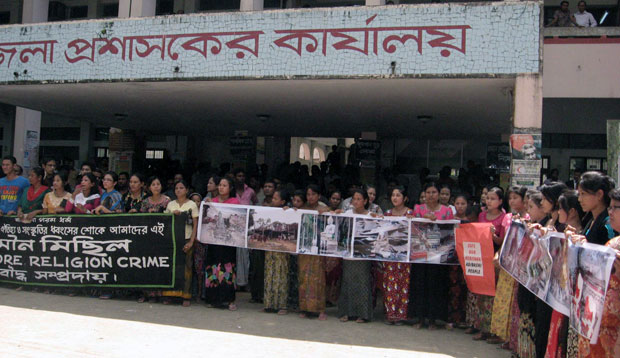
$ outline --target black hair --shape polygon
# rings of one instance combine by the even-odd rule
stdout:
[[[245,175],[246,173],[246,171],[242,168],[236,168],[235,170],[234,168],[233,175],[235,176],[240,173],[243,172]]]
[[[408,198],[407,192],[404,186],[400,185],[397,185],[393,187],[389,194],[390,198],[391,198],[392,195],[394,190],[397,190],[402,194],[404,198]]]
[[[585,214],[578,200],[578,195],[576,191],[572,190],[565,190],[563,194],[559,197],[558,202],[559,207],[566,212],[569,213],[571,209],[575,209],[577,211],[579,220],[581,221],[585,215]]]
[[[227,181],[229,185],[229,197],[232,198],[236,197],[236,191],[235,186],[233,180],[226,176],[221,178],[220,179],[217,184],[219,185],[219,183],[223,180]]]
[[[279,188],[281,189],[276,189],[273,194],[277,193],[284,202],[286,206],[290,199],[290,195],[288,191],[284,188]]]
[[[550,202],[553,206],[552,210],[557,210],[559,206],[558,207],[558,202],[559,198],[563,193],[563,192],[567,190],[567,186],[563,183],[559,182],[551,182],[553,183],[543,185],[540,187],[540,191],[544,198]]]
[[[498,197],[502,202],[502,203],[498,209],[501,211],[503,209],[505,209],[506,202],[507,201],[503,199],[505,198],[504,192],[502,188],[497,186],[493,186],[489,188],[487,194],[487,198],[489,193],[493,193],[497,195]]]
[[[361,195],[366,201],[365,205],[364,206],[365,209],[368,209],[370,205],[369,197],[366,190],[358,189],[354,189],[350,192],[352,192],[352,198],[356,193]]]
[[[295,190],[292,196],[294,197],[297,196],[301,198],[304,203],[306,202],[306,192],[305,192],[302,190]]]
[[[263,186],[268,183],[272,183],[274,186],[275,188],[276,184],[273,178],[268,178],[263,182]]]
[[[70,191],[70,187],[68,183],[68,174],[66,171],[62,170],[60,171],[55,173],[53,177],[53,178],[57,176],[58,176],[63,184],[63,187],[65,191]]]
[[[125,171],[118,173],[119,178],[121,175],[125,175],[129,180],[130,176],[129,173]]]
[[[569,4],[569,2],[565,0],[563,0],[562,2],[561,0],[560,6],[562,6],[565,2],[568,6]]]
[[[88,166],[91,170],[92,172],[94,169],[94,165],[90,162],[83,162],[80,167],[80,169],[84,166]]]
[[[620,201],[620,189],[614,189],[610,191],[609,196],[611,200]]]
[[[309,184],[306,188],[306,194],[308,190],[310,190],[320,195],[321,193],[319,186],[315,184]]]
[[[595,194],[599,190],[603,190],[603,198],[606,206],[609,206],[610,202],[609,194],[611,190],[615,188],[615,181],[610,177],[598,172],[590,171],[582,174],[579,184],[579,190],[583,190],[590,194]]]
[[[582,3],[585,5],[583,6],[587,6],[586,2],[582,0],[578,2],[578,5]]]
[[[42,162],[43,165],[47,165],[50,161],[52,161],[56,162],[56,160],[52,157],[46,157]]]
[[[338,193],[341,197],[341,201],[342,199],[342,192],[339,190],[335,190],[331,191],[328,195],[328,199],[332,199],[330,198],[334,195],[332,194]]]
[[[112,171],[109,171],[107,172],[102,176],[105,177],[105,175],[110,175],[112,177],[113,181],[113,182],[117,182],[118,180],[118,174],[116,172]]]
[[[130,179],[135,176],[141,183],[144,183],[145,181],[145,177],[142,173],[136,172],[135,172],[128,178]]]
[[[523,199],[525,199],[525,197],[528,191],[527,187],[523,186],[511,186],[506,192],[506,202],[509,198],[509,196],[512,192],[513,193],[520,196]]]
[[[17,162],[16,158],[13,156],[7,155],[2,158],[3,162],[5,160],[10,160],[12,164],[16,164]]]
[[[454,196],[454,200],[456,201],[456,199],[461,198],[463,198],[468,204],[469,207],[470,196],[466,193],[459,193]]]
[[[84,177],[88,178],[91,183],[93,183],[93,187],[90,191],[89,194],[90,196],[93,192],[98,193],[99,184],[97,179],[94,174],[90,173],[86,173],[82,175],[82,180]]]
[[[187,182],[183,179],[182,179],[180,180],[179,180],[174,183],[173,189],[175,192],[175,196],[176,194],[176,186],[179,184],[183,184],[184,188],[185,187],[189,195],[189,190],[190,188]],[[187,194],[186,197],[188,199],[190,198]]]
[[[424,191],[425,192],[428,188],[433,187],[439,192],[440,190],[440,186],[434,182],[432,181],[430,181],[425,184],[424,185],[422,191]]]
[[[541,192],[537,190],[528,190],[527,195],[529,199],[529,201],[533,202],[536,206],[540,208],[542,204],[542,202],[543,196]]]
[[[150,177],[149,177],[146,184],[147,184],[147,189],[150,190],[150,187],[155,180],[159,181],[161,185],[162,183],[161,179],[157,176],[152,176]]]
[[[31,169],[31,173],[32,172],[37,176],[41,178],[43,178],[45,173],[44,169],[40,167],[35,167]]]

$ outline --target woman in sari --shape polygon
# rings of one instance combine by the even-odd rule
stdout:
[[[22,195],[18,204],[17,217],[23,222],[29,222],[37,215],[43,212],[43,202],[45,195],[49,192],[49,188],[41,183],[44,175],[44,170],[39,167],[31,168],[28,178],[30,186]]]
[[[235,303],[236,298],[235,291],[237,249],[233,247],[209,244],[205,260],[205,301],[212,307],[219,308],[228,307],[229,310],[236,311],[237,307]],[[236,194],[234,183],[230,178],[225,177],[220,179],[218,186],[218,195],[213,198],[206,198],[207,202],[231,204],[240,204]]]
[[[298,257],[299,296],[299,308],[301,312],[299,316],[306,319],[308,313],[318,313],[318,319],[322,321],[328,319],[325,313],[326,303],[325,257],[313,255],[300,255]],[[320,195],[320,191],[318,185],[310,184],[306,190],[306,202],[302,209],[312,210],[316,211],[320,214],[330,210],[326,205],[319,201]]]
[[[372,267],[371,261],[367,260],[350,260],[344,259],[343,264],[342,285],[340,295],[338,302],[338,313],[341,322],[345,322],[352,318],[356,318],[356,323],[364,323],[372,320],[373,314],[372,275],[371,271]],[[351,208],[346,213],[369,216],[369,201],[367,192],[359,189],[354,189],[352,192]]]

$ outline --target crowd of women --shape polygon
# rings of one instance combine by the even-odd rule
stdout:
[[[512,186],[506,192],[497,186],[485,187],[479,199],[451,192],[451,187],[427,180],[417,200],[409,200],[406,188],[393,183],[386,194],[390,204],[382,207],[376,203],[376,187],[350,188],[346,198],[340,190],[324,193],[315,183],[289,193],[286,184],[273,180],[265,180],[259,197],[244,182],[243,170],[221,177],[210,174],[206,193],[194,193],[186,182],[179,178],[168,192],[174,199],[164,194],[163,181],[157,177],[144,178],[139,172],[128,176],[128,185],[122,194],[117,190],[119,177],[115,172],[103,173],[101,180],[86,169],[75,188],[68,188],[66,174],[61,172],[48,175],[43,168],[33,168],[28,177],[30,186],[19,201],[17,216],[26,222],[38,214],[72,213],[102,215],[121,212],[129,213],[150,212],[189,213],[186,225],[186,242],[185,287],[179,291],[155,291],[137,292],[139,302],[158,300],[167,305],[177,299],[189,307],[192,298],[204,300],[209,306],[236,310],[236,293],[243,285],[249,288],[253,302],[262,302],[264,311],[284,315],[294,310],[301,317],[315,317],[325,321],[327,307],[336,305],[339,321],[364,323],[374,320],[377,302],[382,306],[385,323],[389,325],[413,324],[418,329],[461,328],[475,339],[502,345],[520,357],[616,357],[620,355],[620,259],[616,260],[606,300],[598,342],[594,346],[567,326],[567,318],[554,311],[497,266],[496,297],[478,295],[468,292],[459,266],[376,262],[277,252],[252,251],[217,245],[206,245],[197,241],[198,207],[202,201],[231,204],[264,205],[290,210],[298,209],[375,216],[400,216],[424,218],[434,220],[457,219],[463,222],[490,222],[495,252],[500,250],[506,231],[514,218],[551,230],[568,233],[573,241],[583,240],[620,250],[620,239],[614,238],[620,229],[620,194],[611,178],[596,172],[583,173],[577,190],[568,189],[563,183],[551,182],[535,190]],[[99,291],[101,298],[110,298],[114,292]]]

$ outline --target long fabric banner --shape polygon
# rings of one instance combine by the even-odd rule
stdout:
[[[16,217],[0,217],[0,282],[16,283],[22,285],[70,286],[183,289],[185,255],[182,250],[184,243],[185,215],[176,216],[171,214],[112,214],[102,215],[37,216],[29,223],[19,222]]]
[[[263,250],[369,260],[444,264],[456,263],[454,228],[459,222],[455,220],[445,221],[432,221],[424,219],[408,219],[404,217],[375,218],[367,216],[347,214],[319,214],[315,211],[274,208],[268,207],[207,203],[203,202],[201,206],[198,234],[198,240],[203,243]]]
[[[580,334],[595,344],[598,337],[605,297],[610,278],[611,269],[616,256],[615,251],[607,247],[590,243],[574,244],[562,233],[552,232],[544,235],[538,230],[529,231],[523,223],[514,220],[506,235],[500,255],[500,266],[534,294],[554,309],[569,317],[570,325]]]
[[[469,291],[480,295],[495,296],[495,269],[493,261],[494,257],[494,251],[492,234],[490,230],[492,223],[470,223],[468,224],[461,224],[456,230],[456,248],[459,260]]]

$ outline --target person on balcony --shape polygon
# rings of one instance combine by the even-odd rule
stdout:
[[[575,26],[579,26],[576,21],[575,18],[569,9],[569,1],[562,1],[559,9],[555,11],[553,20],[547,26],[568,27]]]
[[[574,17],[579,27],[595,27],[598,25],[595,19],[592,14],[586,11],[586,1],[579,1],[578,6],[578,12],[574,13]]]

